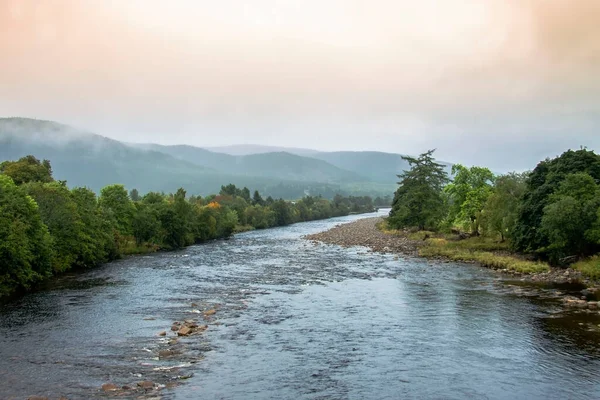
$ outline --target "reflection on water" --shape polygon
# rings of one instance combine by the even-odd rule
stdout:
[[[228,241],[219,241],[178,251],[123,260],[60,282],[52,288],[3,306],[0,315],[0,398],[24,398],[32,394],[89,399],[105,381],[127,384],[147,377],[149,364],[156,366],[157,333],[190,313],[192,304],[219,304],[219,326],[211,326],[205,335],[189,341],[189,349],[206,358],[188,369],[195,374],[184,386],[163,392],[163,398],[279,399],[283,398],[374,399],[391,398],[590,399],[600,397],[600,384],[595,374],[600,366],[599,333],[587,331],[590,321],[599,324],[598,315],[554,314],[555,302],[533,296],[521,297],[510,294],[497,276],[472,266],[445,264],[368,253],[362,248],[345,249],[311,244],[300,236],[329,228],[336,223],[361,217],[354,216],[241,234]]]

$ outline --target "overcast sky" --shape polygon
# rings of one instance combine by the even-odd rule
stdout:
[[[120,140],[169,144],[183,143],[204,146],[248,143],[315,148],[321,150],[376,150],[414,154],[437,147],[437,157],[448,161],[485,165],[497,170],[533,168],[538,160],[583,145],[600,151],[600,0],[176,0],[0,0],[0,116],[20,116],[56,120]]]

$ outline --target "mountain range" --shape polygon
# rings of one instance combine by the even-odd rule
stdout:
[[[391,195],[396,188],[397,175],[409,167],[400,154],[367,151],[363,152],[323,152],[307,149],[287,148],[253,145],[240,145],[215,148],[203,148],[186,145],[135,144],[122,142],[56,122],[22,118],[0,118],[0,161],[17,159],[30,153],[40,159],[50,159],[56,179],[66,180],[70,186],[86,186],[96,191],[109,184],[120,183],[130,189],[135,188],[142,193],[153,191],[172,192],[183,186],[190,194],[205,195],[218,192],[221,186],[229,183],[259,191],[263,194],[290,199],[298,198],[307,194],[331,197],[337,193],[379,196]]]

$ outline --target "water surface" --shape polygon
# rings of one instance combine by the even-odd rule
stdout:
[[[409,398],[453,399],[476,398],[501,399],[600,399],[600,367],[599,334],[588,330],[590,321],[599,325],[598,316],[558,313],[557,302],[534,295],[516,296],[500,277],[486,270],[468,265],[431,262],[370,253],[365,249],[314,245],[301,237],[366,215],[297,224],[289,227],[243,233],[228,241],[217,241],[174,252],[125,259],[92,271],[59,280],[52,287],[1,307],[0,317],[0,398],[24,398],[33,394],[74,399],[105,396],[98,389],[107,380],[122,385],[148,378],[161,383],[176,382],[178,376],[194,375],[177,388],[162,390],[162,398],[279,399],[386,399]],[[219,309],[206,334],[182,340],[183,355],[167,360],[158,360],[157,351],[168,346],[156,333],[169,328],[172,321],[198,316],[195,311],[214,307]]]

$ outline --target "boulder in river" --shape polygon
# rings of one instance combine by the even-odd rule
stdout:
[[[142,381],[137,383],[137,386],[145,390],[153,389],[154,387],[154,383],[151,381]]]
[[[204,316],[210,316],[216,314],[216,309],[210,309],[212,310],[208,310],[204,312]]]
[[[180,336],[186,336],[190,335],[193,331],[192,328],[186,326],[182,326],[177,332],[177,335]]]
[[[102,390],[106,392],[116,391],[119,389],[118,386],[112,383],[106,383],[102,385]]]
[[[167,332],[166,334],[166,331],[162,331],[157,335],[162,336],[166,336]]]

